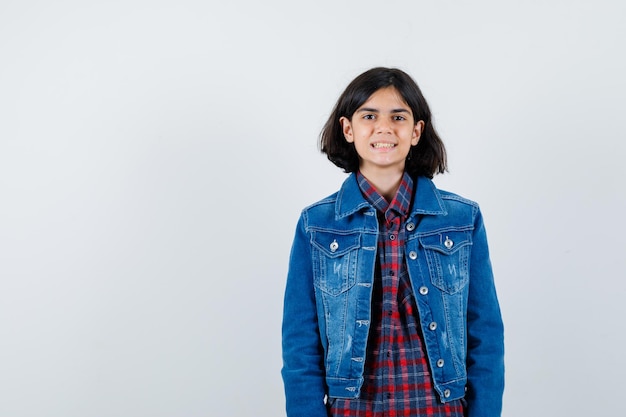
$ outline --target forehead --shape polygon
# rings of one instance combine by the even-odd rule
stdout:
[[[383,109],[393,108],[394,109],[401,109],[410,111],[410,108],[402,96],[395,87],[391,86],[382,88],[376,91],[361,105],[359,109],[366,107],[370,108],[373,107]]]

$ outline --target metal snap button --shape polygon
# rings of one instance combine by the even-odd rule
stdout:
[[[451,393],[449,389],[446,389],[444,392],[444,397],[446,398],[450,397]]]
[[[454,243],[447,235],[446,238],[444,242],[444,244],[447,249],[451,249],[453,247]]]
[[[432,331],[436,330],[437,328],[437,323],[435,322],[431,322],[429,325],[429,329]]]
[[[339,245],[336,240],[332,240],[334,241],[330,244],[330,248],[331,252],[336,252],[339,247]]]
[[[439,359],[437,362],[437,367],[439,367],[440,368],[444,366],[444,361],[443,359]]]
[[[415,228],[415,224],[411,222],[412,223],[407,223],[406,228],[409,231],[413,231]]]
[[[421,295],[427,295],[429,291],[427,287],[425,286],[423,286],[419,288],[419,291]]]
[[[409,253],[409,257],[412,261],[413,260],[417,259],[418,256],[416,251],[412,251]]]

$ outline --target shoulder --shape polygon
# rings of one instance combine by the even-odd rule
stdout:
[[[479,206],[477,202],[474,201],[455,193],[437,188],[437,189],[443,201],[444,201],[449,205],[453,205],[466,206],[478,209]]]
[[[312,226],[318,226],[331,223],[335,217],[336,205],[339,192],[337,191],[330,195],[308,205],[301,210],[300,221],[307,230]]]
[[[330,206],[333,207],[336,203],[339,192],[337,191],[332,194],[328,196],[306,206],[302,211],[307,212],[322,209],[322,210]]]
[[[423,209],[423,213],[427,215],[427,223],[432,223],[432,227],[438,228],[447,227],[460,227],[471,228],[480,212],[479,205],[477,202],[456,193],[436,187],[433,181],[420,178],[420,182],[418,188],[418,192],[416,204]],[[419,201],[420,197],[422,200],[421,205]],[[422,191],[419,190],[422,186]]]
[[[452,214],[462,214],[467,213],[472,214],[478,210],[478,205],[477,203],[458,194],[438,188],[431,179],[424,177],[417,177],[417,186],[414,195],[414,210],[419,214],[441,216],[445,218]]]
[[[359,187],[355,175],[351,174],[348,178],[345,179],[339,190],[316,202],[307,206],[303,210],[303,215],[312,217],[316,216],[319,221],[326,221],[332,219],[336,220],[356,212],[366,204]]]

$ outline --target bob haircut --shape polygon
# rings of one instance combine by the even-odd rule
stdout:
[[[382,88],[394,87],[402,97],[412,111],[415,125],[421,119],[425,124],[418,144],[411,147],[405,164],[405,170],[413,177],[421,175],[432,179],[435,174],[447,172],[447,160],[445,148],[432,123],[432,116],[428,105],[419,87],[411,77],[401,70],[393,68],[377,67],[369,70],[356,77],[347,87],[338,100],[320,135],[320,146],[321,152],[326,154],[328,159],[347,173],[359,171],[359,157],[353,143],[346,142],[339,119],[345,117],[351,120],[356,110],[362,106],[374,92]]]

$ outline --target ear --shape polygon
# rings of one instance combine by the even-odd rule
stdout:
[[[412,146],[414,146],[418,143],[425,125],[424,121],[420,120],[415,124],[411,141]]]
[[[342,131],[347,142],[352,143],[354,142],[353,133],[352,129],[351,122],[347,117],[343,116],[339,119],[339,121],[342,127]]]

